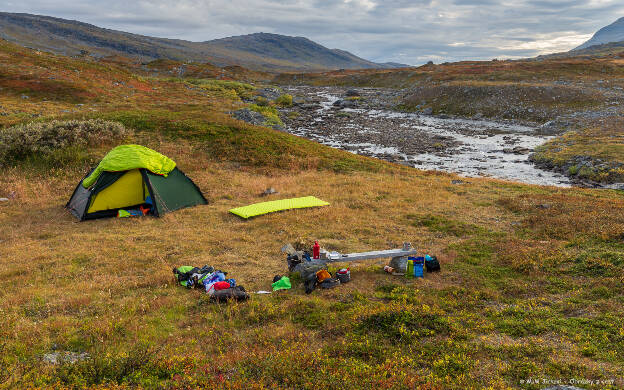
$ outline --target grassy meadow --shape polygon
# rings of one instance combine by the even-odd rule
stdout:
[[[125,139],[105,138],[79,149],[69,147],[63,152],[1,160],[0,195],[9,199],[0,206],[0,388],[290,388],[542,389],[545,383],[587,381],[582,387],[597,389],[624,387],[624,193],[620,191],[538,187],[488,179],[465,179],[458,185],[454,175],[416,170],[331,149],[306,140],[232,119],[226,111],[243,106],[240,95],[249,89],[236,85],[141,77],[115,64],[92,64],[30,51],[4,44],[1,104],[7,115],[0,118],[5,126],[32,121],[100,119],[123,124]],[[113,145],[123,142],[141,143],[173,158],[203,191],[210,204],[169,213],[162,218],[107,219],[79,223],[63,207],[81,178]],[[226,271],[250,292],[269,289],[274,275],[286,273],[286,260],[280,249],[284,243],[315,240],[327,249],[348,252],[399,247],[408,240],[421,252],[438,255],[443,271],[415,280],[383,273],[384,260],[351,264],[352,282],[331,290],[317,290],[307,296],[296,279],[294,289],[269,295],[253,294],[247,303],[210,304],[207,294],[174,285],[173,266],[208,264]],[[269,199],[313,195],[331,203],[329,207],[288,211],[245,220],[228,213],[230,208],[266,200],[259,194],[270,186],[280,192]],[[53,352],[89,353],[90,359],[53,365],[42,360],[45,354]],[[62,93],[39,80],[59,80],[62,74],[69,88]],[[24,75],[10,66],[20,60]]]

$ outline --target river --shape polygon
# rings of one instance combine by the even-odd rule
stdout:
[[[343,149],[353,153],[365,155],[399,163],[423,170],[436,170],[456,173],[465,177],[490,177],[531,184],[569,187],[571,183],[566,176],[537,168],[528,160],[529,152],[553,137],[539,133],[538,128],[509,123],[504,123],[482,120],[462,119],[391,111],[392,102],[378,103],[391,98],[374,89],[358,89],[360,97],[349,99],[348,107],[338,108],[332,104],[344,98],[345,90],[340,88],[294,87],[285,88],[287,92],[311,102],[290,110],[298,113],[285,116],[293,119],[285,121],[286,131],[332,147]]]

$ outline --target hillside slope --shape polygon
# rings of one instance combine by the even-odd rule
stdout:
[[[576,48],[572,50],[575,51],[584,49],[592,46],[624,41],[624,17],[619,19],[613,23],[607,26],[602,28],[595,33],[592,38]]]
[[[438,172],[425,172],[344,152],[281,132],[236,121],[226,113],[245,104],[240,98],[254,87],[215,79],[196,85],[180,79],[139,77],[115,64],[97,63],[40,53],[0,41],[2,111],[2,123],[94,118],[121,123],[131,132],[123,143],[140,143],[168,155],[202,189],[210,204],[169,213],[162,218],[105,219],[80,223],[63,207],[79,181],[113,144],[96,136],[97,145],[49,151],[53,159],[30,159],[21,150],[2,170],[0,177],[0,345],[0,388],[296,388],[385,389],[539,389],[527,381],[591,381],[587,389],[622,388],[624,375],[623,285],[624,261],[624,199],[621,192],[531,186],[488,179],[468,179]],[[328,250],[351,252],[399,247],[408,240],[422,253],[437,254],[443,269],[419,279],[391,276],[381,270],[387,259],[350,264],[352,281],[330,290],[318,289],[308,296],[299,280],[293,278],[293,290],[251,295],[249,302],[214,305],[203,290],[190,290],[173,283],[172,267],[208,264],[225,271],[250,292],[270,289],[273,276],[286,274],[286,260],[279,248],[298,239],[310,243],[317,239]],[[330,202],[329,207],[293,210],[242,221],[227,210],[261,201],[313,195]],[[57,140],[17,137],[9,141],[19,147]],[[274,186],[280,193],[263,198],[261,191]]]
[[[218,66],[239,65],[262,70],[300,71],[313,70],[372,68],[381,68],[389,66],[374,63],[358,57],[346,51],[329,49],[303,37],[292,37],[275,34],[260,33],[226,38],[203,42],[195,42],[146,36],[107,29],[81,22],[45,16],[9,13],[0,13],[0,37],[23,46],[71,56],[86,54],[101,56],[117,55],[136,58],[142,61],[150,61],[156,59],[166,59],[184,61],[209,62]]]

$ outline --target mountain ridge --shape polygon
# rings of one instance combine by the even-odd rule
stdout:
[[[588,48],[592,46],[601,45],[618,42],[624,41],[624,17],[621,17],[614,22],[598,30],[589,40],[575,48],[570,51],[576,51]]]
[[[194,42],[185,40],[153,37],[99,27],[88,23],[48,16],[19,13],[0,12],[0,37],[8,41],[27,47],[69,56],[88,55],[99,57],[118,55],[135,58],[141,61],[149,61],[157,59],[168,59],[182,61],[208,62],[218,66],[239,65],[264,71],[302,71],[343,69],[363,69],[395,67],[402,64],[379,64],[359,57],[347,51],[339,49],[329,49],[305,37],[296,37],[267,33],[255,33],[200,42]]]

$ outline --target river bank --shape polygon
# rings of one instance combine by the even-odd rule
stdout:
[[[570,186],[574,184],[569,178],[560,173],[538,168],[529,160],[529,156],[536,147],[554,138],[560,130],[520,121],[491,121],[476,117],[468,119],[443,115],[433,116],[428,113],[409,113],[392,110],[402,98],[401,90],[373,88],[356,88],[291,86],[284,88],[284,92],[294,96],[294,103],[292,107],[280,109],[285,131],[334,147],[352,152],[406,165],[420,169],[453,172],[468,177],[492,177],[532,184],[563,186]]]

